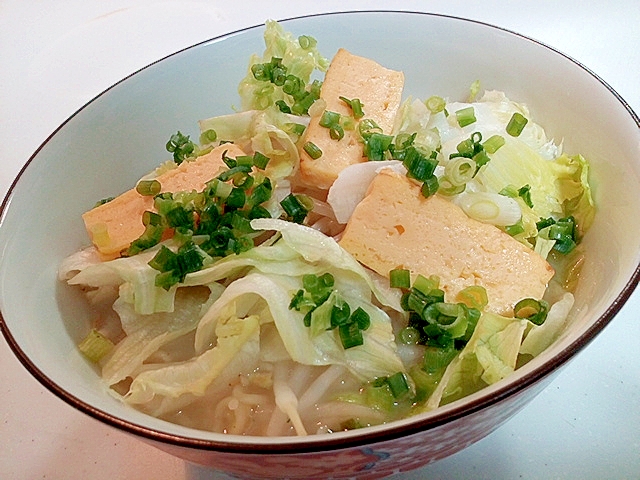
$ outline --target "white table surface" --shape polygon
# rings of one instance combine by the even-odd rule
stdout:
[[[293,2],[234,0],[153,1],[149,0],[5,0],[0,3],[0,192],[3,196],[24,163],[45,138],[73,112],[114,82],[159,58],[200,41],[263,21],[319,12],[365,9],[389,9],[433,12],[471,18],[517,31],[561,50],[590,68],[621,94],[636,112],[640,112],[640,2],[635,0],[602,2],[577,0],[496,1],[470,2],[452,0],[402,1],[297,0]],[[608,328],[578,356],[545,391],[511,421],[481,441],[456,455],[395,479],[640,479],[640,292],[634,295]],[[169,480],[225,478],[202,468],[190,465],[81,414],[50,393],[27,373],[1,338],[0,343],[0,479],[160,479]]]

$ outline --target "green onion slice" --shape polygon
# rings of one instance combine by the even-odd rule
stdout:
[[[434,114],[444,111],[446,105],[446,101],[442,97],[438,96],[430,96],[425,102],[426,105],[430,112]]]
[[[393,288],[404,288],[408,289],[411,285],[410,272],[408,269],[401,268],[397,268],[390,271],[389,275],[390,281],[390,286]]]
[[[355,98],[350,100],[345,97],[341,96],[338,98],[344,102],[351,108],[353,115],[354,119],[361,119],[364,115],[363,108],[364,106],[359,99]]]
[[[89,333],[78,345],[80,352],[93,363],[98,363],[103,358],[111,352],[114,347],[114,343],[102,333],[95,329],[92,329]]]
[[[445,166],[444,174],[453,186],[461,186],[473,179],[477,169],[477,165],[473,158],[460,157],[451,159]]]
[[[307,203],[302,195],[295,195],[291,193],[280,202],[280,204],[287,215],[296,223],[302,223],[312,208]]]
[[[199,139],[201,144],[206,144],[215,142],[217,139],[217,135],[216,131],[212,129],[209,129],[203,132],[202,132]]]
[[[303,49],[308,50],[315,47],[317,43],[317,41],[314,37],[307,35],[302,35],[298,37],[298,42]]]
[[[387,384],[388,384],[392,394],[395,399],[399,399],[405,396],[410,390],[406,376],[403,372],[398,372],[394,374],[387,377]]]
[[[522,132],[528,121],[521,113],[515,112],[512,116],[508,123],[506,127],[506,132],[510,135],[514,137],[518,137]]]
[[[325,110],[322,115],[319,121],[319,125],[326,128],[330,128],[335,125],[338,125],[340,121],[340,114],[332,111]]]
[[[476,122],[474,107],[470,106],[459,110],[455,112],[456,118],[458,123],[460,127],[464,127],[472,124]]]
[[[347,349],[362,345],[364,344],[364,339],[362,331],[356,323],[347,323],[338,327],[339,336],[344,349]]]
[[[321,157],[322,153],[321,149],[311,142],[306,142],[303,147],[304,151],[313,159],[317,159]]]
[[[480,285],[471,285],[463,289],[457,294],[457,298],[468,306],[473,308],[482,309],[488,304],[488,298],[486,289]]]
[[[546,319],[548,313],[549,305],[545,300],[538,300],[531,298],[525,298],[516,303],[514,307],[514,316],[517,318],[527,319],[536,325],[542,325]]]
[[[425,180],[421,188],[421,193],[426,199],[437,192],[439,188],[439,181],[437,176],[433,175]]]
[[[161,192],[161,185],[159,181],[155,179],[151,180],[142,180],[137,183],[136,188],[137,193],[144,196],[154,196]]]

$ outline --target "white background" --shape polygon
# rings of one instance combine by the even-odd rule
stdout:
[[[325,1],[297,0],[293,2],[255,0],[211,1],[91,0],[4,0],[0,2],[0,194],[4,195],[23,164],[54,129],[76,110],[116,81],[157,59],[202,40],[267,20],[321,12],[363,9],[387,9],[423,11],[467,17],[504,27],[537,39],[573,57],[604,79],[636,110],[640,112],[640,2],[632,0],[599,2],[578,0],[494,1]],[[464,451],[421,470],[396,478],[471,479],[639,479],[640,471],[640,294],[635,294],[607,329],[588,346],[539,397],[499,430]],[[0,479],[131,479],[198,480],[224,477],[183,462],[75,411],[33,380],[0,339]]]

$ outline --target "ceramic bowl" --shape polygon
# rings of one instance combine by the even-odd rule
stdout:
[[[433,94],[464,99],[472,82],[479,78],[485,88],[506,91],[511,99],[525,103],[551,138],[564,140],[565,151],[583,153],[592,163],[591,175],[598,212],[593,226],[584,239],[587,254],[571,326],[549,349],[500,383],[432,412],[386,425],[328,435],[299,438],[264,438],[224,435],[190,429],[144,415],[109,396],[95,371],[75,348],[89,315],[81,296],[56,280],[56,268],[64,257],[88,243],[80,216],[97,199],[123,191],[166,157],[165,140],[177,130],[196,135],[197,119],[230,112],[237,103],[236,84],[246,71],[249,55],[263,52],[263,25],[243,30],[193,46],[142,69],[96,97],[59,127],[30,158],[3,201],[0,231],[0,299],[2,330],[15,354],[36,379],[64,401],[92,417],[187,460],[212,467],[244,478],[377,478],[418,467],[457,452],[499,427],[541,391],[561,368],[611,321],[639,282],[640,222],[629,222],[640,210],[640,133],[638,116],[605,82],[576,61],[536,41],[491,25],[446,16],[400,12],[362,12],[320,15],[282,21],[287,30],[316,37],[324,55],[330,58],[340,46],[406,74],[406,93],[423,98]]]

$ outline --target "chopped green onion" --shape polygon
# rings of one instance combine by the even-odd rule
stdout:
[[[476,97],[480,91],[481,85],[479,80],[476,80],[471,84],[470,89],[468,100],[469,103],[474,102]]]
[[[311,142],[306,142],[303,147],[304,151],[313,159],[317,159],[321,157],[322,153],[321,149]]]
[[[168,290],[174,285],[183,281],[185,276],[189,273],[195,272],[201,269],[209,257],[201,248],[192,241],[188,241],[180,247],[176,253],[175,253],[163,245],[153,258],[148,262],[149,266],[159,271],[155,279],[155,285]]]
[[[457,298],[468,306],[473,308],[482,309],[488,304],[488,298],[486,289],[482,286],[478,285],[471,285],[463,289],[457,294]]]
[[[177,258],[177,254],[170,249],[164,245],[162,245],[156,254],[148,263],[151,267],[162,272],[174,269],[178,267]]]
[[[452,159],[445,165],[444,174],[445,176],[453,186],[458,186],[463,185],[470,181],[475,175],[477,169],[477,165],[474,159],[465,157],[457,157]]]
[[[162,288],[168,291],[172,287],[180,282],[180,276],[177,270],[170,270],[165,272],[161,272],[156,275],[154,285],[157,287]]]
[[[415,279],[413,284],[413,288],[423,293],[424,294],[428,294],[434,290],[439,288],[439,278],[435,276],[426,277],[422,274],[418,274]]]
[[[412,145],[407,147],[403,163],[407,170],[407,176],[415,179],[421,182],[425,182],[433,176],[438,163],[438,161],[430,157],[423,149]]]
[[[125,256],[132,256],[140,252],[156,245],[161,241],[165,226],[149,224],[145,227],[145,230],[142,235],[131,243],[124,253]]]
[[[539,231],[554,224],[556,220],[551,217],[547,217],[549,218],[541,218],[537,223],[536,221],[536,226]]]
[[[272,84],[282,89],[283,93],[287,94],[293,98],[293,103],[290,107],[282,100],[277,101],[276,104],[280,110],[286,113],[291,113],[295,115],[303,115],[308,114],[309,107],[319,98],[321,82],[314,80],[310,85],[306,86],[304,81],[300,78],[294,75],[287,73],[287,67],[282,64],[282,59],[277,57],[272,57],[271,62],[251,65],[251,72],[256,80],[264,82],[270,82],[270,84],[265,85],[264,92],[255,92],[258,95],[270,96],[273,92],[273,88]],[[299,38],[301,45],[315,45],[315,40],[311,37],[307,36],[303,36]]]
[[[264,170],[270,160],[270,158],[260,152],[256,151],[253,156],[253,165],[259,169]]]
[[[415,345],[419,343],[420,338],[420,334],[417,329],[413,327],[408,326],[404,328],[399,332],[399,338],[402,343],[408,345]]]
[[[344,136],[344,129],[339,125],[337,124],[330,127],[330,138],[334,140],[341,140]]]
[[[351,108],[353,115],[355,119],[361,119],[364,115],[363,108],[364,106],[359,99],[355,98],[350,100],[345,97],[341,96],[338,98],[344,102]]]
[[[466,188],[466,184],[458,185],[453,185],[449,179],[445,177],[442,177],[439,182],[438,192],[444,195],[451,196],[464,192]]]
[[[523,200],[528,207],[533,208],[533,203],[531,197],[531,191],[530,193],[531,188],[528,184],[521,187],[518,191],[518,196],[523,199]]]
[[[433,175],[425,180],[421,188],[421,192],[424,197],[427,198],[434,194],[438,191],[439,187],[439,181],[437,176]]]
[[[364,150],[365,155],[370,161],[377,161],[383,160],[386,158],[385,154],[388,150],[393,140],[393,136],[375,132],[377,133],[372,133],[365,139]]]
[[[209,129],[203,132],[202,132],[199,139],[201,144],[214,143],[217,139],[217,135],[216,131],[212,129]]]
[[[93,363],[97,363],[110,353],[114,347],[114,343],[108,338],[96,329],[92,329],[89,333],[78,345],[80,352]]]
[[[295,195],[291,193],[280,202],[280,204],[287,215],[291,218],[293,222],[298,223],[302,223],[311,209],[307,208],[304,204],[300,197]]]
[[[296,98],[302,93],[304,93],[305,86],[303,80],[293,75],[287,75],[287,76],[282,87],[283,92]]]
[[[358,128],[360,133],[361,137],[365,140],[370,136],[375,133],[382,134],[382,128],[378,126],[374,120],[366,118],[359,122]]]
[[[446,103],[442,97],[436,96],[430,96],[425,102],[426,105],[430,112],[434,114],[444,111]]]
[[[392,394],[395,399],[399,399],[405,396],[410,390],[406,376],[403,372],[398,372],[394,374],[387,377],[387,382]]]
[[[299,137],[303,135],[306,129],[305,125],[300,124],[291,122],[284,124],[283,129],[286,132],[294,135],[297,137]]]
[[[187,158],[192,157],[196,149],[195,144],[190,139],[189,135],[184,135],[179,131],[172,135],[166,145],[166,150],[173,154],[174,161],[179,164]]]
[[[111,196],[109,197],[107,197],[100,200],[95,203],[94,208],[110,202],[111,201],[115,199],[115,197]]]
[[[322,115],[319,121],[319,125],[326,128],[330,128],[334,125],[339,124],[340,120],[340,114],[329,110],[325,110]]]
[[[464,127],[472,124],[476,122],[474,107],[470,106],[459,110],[455,112],[456,118],[458,123],[460,127]]]
[[[319,305],[327,299],[333,289],[334,283],[334,277],[328,272],[320,276],[309,274],[305,274],[303,277],[303,287],[311,296],[314,302]]]
[[[307,35],[302,35],[298,37],[298,42],[303,49],[307,50],[315,47],[317,43],[317,41],[314,37]]]
[[[402,268],[398,268],[390,271],[389,275],[390,281],[390,286],[393,288],[410,288],[411,279],[410,278],[410,270]]]
[[[370,327],[371,322],[369,314],[361,307],[352,312],[348,303],[341,299],[337,292],[333,292],[334,282],[334,277],[328,272],[320,276],[312,274],[305,274],[302,279],[303,289],[298,290],[293,296],[289,305],[289,309],[297,310],[304,313],[303,322],[305,326],[310,327],[312,322],[312,318],[318,319],[321,324],[326,322],[328,330],[338,329],[338,335],[345,350],[364,343],[364,338],[362,332]],[[327,305],[330,309],[317,310],[321,305]],[[324,315],[328,311],[328,318]],[[322,316],[327,320],[321,320]],[[331,301],[330,305],[325,302]]]
[[[567,218],[558,220],[554,225],[549,226],[549,239],[556,240],[556,242],[553,248],[562,254],[566,254],[573,250],[577,244],[576,237],[575,221],[572,216]]]
[[[514,316],[517,318],[527,319],[536,325],[542,325],[546,319],[548,313],[549,305],[545,300],[538,300],[531,298],[525,298],[516,303],[514,307]]]
[[[490,160],[490,158],[484,150],[482,150],[473,156],[473,159],[476,165],[475,171],[474,175],[478,172],[481,167],[487,164]]]
[[[163,221],[162,220],[162,216],[157,213],[150,211],[144,211],[142,217],[142,221],[143,225],[161,226]]]
[[[315,80],[309,87],[308,91],[305,90],[294,96],[295,100],[294,104],[291,107],[291,113],[295,115],[303,115],[308,114],[309,109],[314,102],[319,98],[320,94],[320,90],[321,82]]]
[[[541,219],[535,224],[539,232],[546,228],[547,239],[555,240],[553,249],[562,254],[568,254],[575,248],[578,242],[578,231],[576,227],[575,219],[572,215],[568,217],[556,220],[550,217],[546,219]]]
[[[187,210],[184,206],[180,205],[176,205],[174,208],[166,212],[165,217],[167,224],[170,228],[184,227],[191,228],[194,226],[195,219],[194,214],[192,210]]]
[[[371,323],[370,316],[362,307],[358,307],[351,315],[350,320],[351,322],[356,323],[361,330],[367,330]]]
[[[528,122],[527,118],[525,118],[521,113],[515,112],[512,116],[508,123],[506,127],[506,132],[510,135],[514,137],[518,137],[521,133]]]
[[[469,341],[481,315],[481,310],[488,302],[484,288],[472,286],[468,290],[464,289],[459,297],[460,303],[450,303],[444,301],[444,291],[439,288],[439,278],[435,276],[426,277],[418,274],[410,291],[405,292],[401,298],[401,306],[409,315],[408,325],[398,335],[401,342],[411,344],[429,345],[441,348],[451,348],[460,349]]]
[[[344,349],[347,349],[362,345],[364,344],[364,339],[362,331],[356,323],[349,323],[344,325],[340,325],[338,328],[339,336]]]
[[[267,201],[271,198],[273,189],[270,179],[267,177],[263,182],[255,186],[248,199],[248,203],[252,206],[258,206],[263,203]]]
[[[136,188],[137,193],[143,196],[154,196],[161,192],[161,185],[159,181],[155,179],[151,180],[142,180],[137,183]]]
[[[278,100],[274,103],[282,113],[290,114],[291,113],[291,109],[284,100]]]
[[[461,303],[457,303],[436,302],[428,306],[423,312],[425,320],[429,323],[438,325],[442,329],[446,331],[451,337],[456,338],[463,336],[465,334],[467,326],[467,309],[465,305]]]
[[[401,160],[404,161],[407,155],[413,147],[415,149],[414,142],[418,132],[415,132],[411,134],[403,133],[399,133],[396,137],[394,143],[390,148],[392,155],[393,159]]]
[[[226,204],[228,208],[235,209],[240,209],[244,207],[246,203],[246,193],[244,189],[238,187],[234,187],[229,195],[226,200]]]
[[[216,178],[222,182],[226,182],[234,179],[234,177],[240,178],[244,178],[251,173],[251,167],[248,165],[237,165],[219,174]]]
[[[340,305],[333,305],[331,312],[331,327],[334,328],[344,325],[349,324],[349,320],[351,315],[351,311],[348,303],[344,302]]]
[[[524,226],[522,219],[520,219],[516,224],[510,225],[504,227],[505,232],[511,236],[515,236],[520,234],[524,232],[525,231]]]

